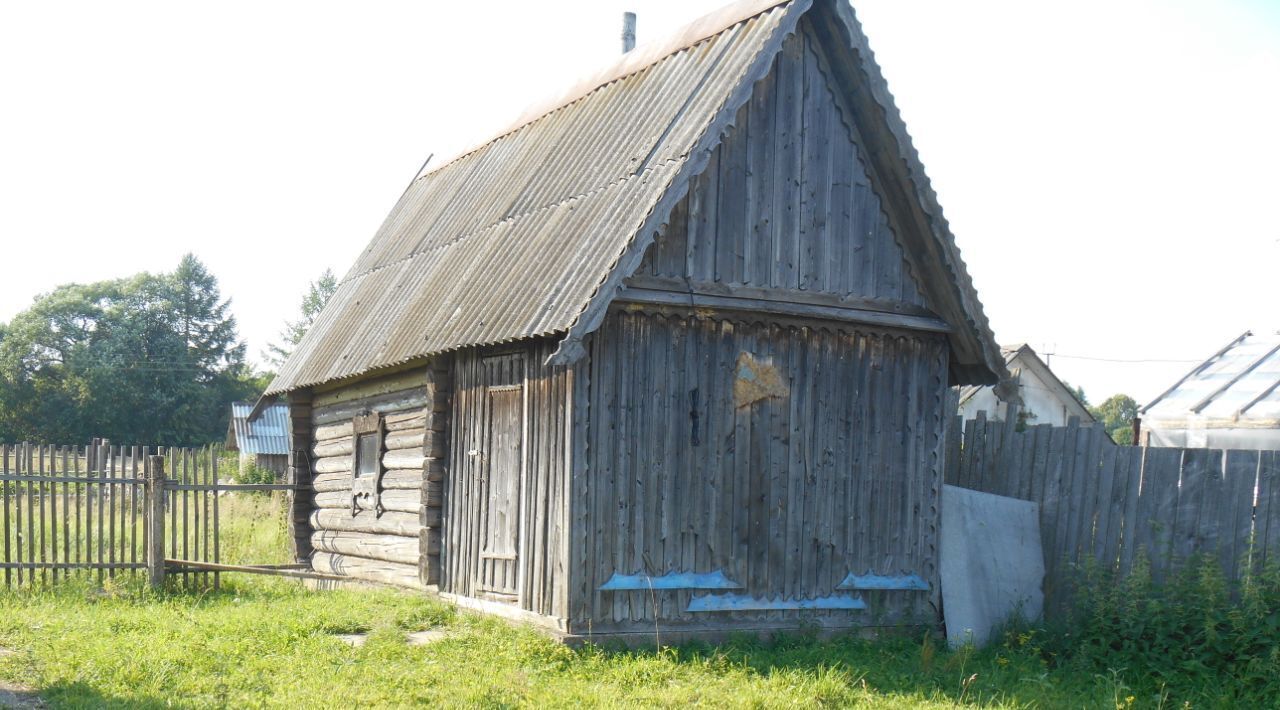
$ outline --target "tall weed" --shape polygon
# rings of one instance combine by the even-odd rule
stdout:
[[[1075,607],[1066,624],[1050,630],[1042,640],[1041,650],[1052,662],[1078,666],[1082,670],[1120,675],[1131,685],[1152,693],[1187,699],[1206,698],[1273,703],[1280,697],[1280,570],[1274,567],[1236,583],[1226,581],[1216,559],[1195,558],[1162,584],[1156,583],[1146,560],[1140,560],[1131,575],[1118,581],[1094,568],[1082,570]]]

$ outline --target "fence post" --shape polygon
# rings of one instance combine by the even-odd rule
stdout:
[[[162,587],[165,575],[164,559],[165,509],[165,497],[164,488],[166,479],[165,468],[165,457],[161,455],[149,456],[149,465],[146,472],[146,492],[145,525],[147,542],[145,556],[149,585],[156,590]]]

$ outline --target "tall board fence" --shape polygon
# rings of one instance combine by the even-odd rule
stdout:
[[[103,581],[138,574],[163,579],[166,560],[218,564],[218,490],[218,458],[214,449],[160,448],[115,445],[97,441],[87,446],[0,445],[0,572],[7,587],[45,585],[76,578]],[[177,570],[181,586],[217,587],[218,572],[184,567]]]
[[[1071,588],[1086,560],[1120,577],[1128,576],[1140,556],[1149,561],[1152,577],[1159,584],[1197,555],[1217,559],[1227,580],[1238,580],[1271,564],[1280,564],[1280,452],[1121,446],[1114,444],[1101,425],[1055,427],[1044,424],[1016,432],[1016,413],[1010,413],[1005,420],[988,420],[984,412],[965,422],[956,417],[948,433],[947,484],[1039,503],[1046,570],[1046,610],[1059,611],[1071,604]]]

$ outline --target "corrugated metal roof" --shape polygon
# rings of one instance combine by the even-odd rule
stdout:
[[[594,78],[589,88],[572,91],[567,102],[419,178],[405,193],[268,390],[272,394],[338,379],[464,346],[489,344],[568,330],[653,209],[762,49],[781,27],[794,2],[750,0],[694,23],[666,43],[640,48]]]
[[[1204,421],[1233,422],[1243,424],[1280,421],[1280,332],[1255,333],[1247,332],[1193,370],[1169,390],[1142,409],[1143,420],[1184,420],[1193,418]]]
[[[288,404],[278,403],[265,407],[260,416],[251,422],[249,418],[254,407],[253,403],[235,402],[232,406],[231,428],[234,432],[234,445],[234,449],[246,454],[288,455],[289,451],[288,421],[289,409]]]

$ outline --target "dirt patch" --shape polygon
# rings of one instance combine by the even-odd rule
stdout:
[[[420,631],[411,633],[406,636],[406,641],[409,646],[423,646],[431,644],[444,639],[449,636],[448,632],[434,629]]]

